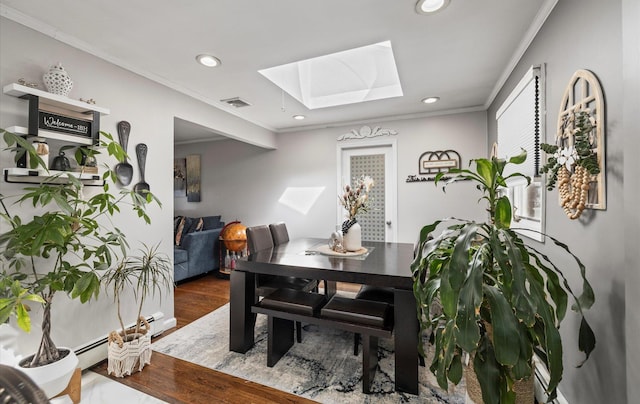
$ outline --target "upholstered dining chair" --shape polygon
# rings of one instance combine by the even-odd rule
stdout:
[[[256,298],[267,296],[279,289],[290,289],[308,292],[317,290],[318,282],[314,280],[293,277],[261,274],[256,274]],[[274,242],[269,225],[259,225],[246,228],[247,242],[248,253],[250,254],[269,249],[274,247]],[[302,327],[300,323],[296,322],[297,341],[301,343],[301,335]],[[288,242],[288,233],[285,225],[283,233],[280,229],[280,233],[286,236]]]
[[[286,223],[282,222],[274,223],[269,225],[269,227],[272,237],[274,245],[279,245],[285,243],[289,241],[289,236],[287,228]]]
[[[379,302],[388,303],[393,309],[394,301],[394,288],[368,285],[363,285],[356,295],[355,299],[359,299]],[[360,335],[356,333],[354,336],[354,355],[358,355],[358,348],[360,340]],[[419,238],[414,247],[414,257],[415,257],[420,246],[420,242]],[[419,356],[419,364],[424,367],[425,365],[424,357]],[[432,239],[432,235],[428,235],[428,240]]]
[[[274,244],[270,229],[267,225],[261,225],[257,226],[249,227],[246,229],[247,241],[247,249],[250,254],[262,250],[269,248],[273,248]]]

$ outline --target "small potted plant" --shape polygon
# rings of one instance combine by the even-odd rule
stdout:
[[[537,354],[546,365],[550,374],[548,392],[550,400],[556,397],[556,389],[563,373],[562,342],[558,328],[566,313],[569,296],[574,300],[572,308],[581,318],[577,347],[589,357],[595,346],[595,337],[583,314],[595,302],[594,293],[586,277],[586,268],[565,244],[547,235],[550,240],[573,259],[582,281],[582,294],[576,296],[561,268],[534,246],[528,245],[510,228],[512,211],[510,201],[500,192],[509,177],[526,177],[519,172],[503,177],[505,164],[521,164],[527,158],[525,152],[507,161],[495,158],[471,160],[476,170],[452,169],[446,174],[452,176],[446,184],[460,180],[472,180],[483,193],[481,200],[487,201],[488,221],[482,223],[461,219],[450,219],[451,224],[439,235],[433,234],[437,227],[446,221],[437,221],[422,228],[418,248],[412,267],[414,278],[414,291],[421,331],[431,330],[435,344],[435,354],[430,368],[442,388],[447,389],[449,381],[457,384],[462,378],[464,357],[468,354],[471,359],[467,369],[475,373],[481,390],[481,398],[474,399],[489,404],[516,403],[515,383],[524,380],[533,388],[533,353]],[[443,178],[441,173],[436,176],[436,182]]]
[[[118,377],[129,375],[136,369],[141,371],[146,364],[150,363],[151,353],[151,338],[149,324],[141,314],[146,297],[157,292],[162,296],[162,292],[170,288],[172,266],[168,257],[158,251],[158,246],[149,247],[144,244],[144,248],[139,250],[141,255],[131,255],[124,258],[115,266],[111,268],[103,275],[102,280],[113,293],[114,300],[117,305],[117,312],[121,330],[110,332],[108,340],[108,373]],[[139,303],[134,327],[126,328],[122,315],[121,296],[129,289],[133,289],[135,300]]]
[[[360,225],[357,221],[357,215],[361,213],[366,213],[369,209],[369,202],[368,194],[370,190],[374,185],[374,181],[371,177],[363,175],[357,181],[353,188],[350,184],[345,185],[343,194],[338,198],[340,203],[347,212],[347,218],[342,224],[343,239],[342,244],[343,248],[347,251],[357,251],[361,249],[361,229]]]
[[[128,246],[123,232],[113,226],[112,220],[102,220],[115,215],[126,206],[137,212],[137,216],[149,224],[150,220],[145,210],[146,204],[158,200],[150,193],[143,197],[128,189],[123,189],[117,194],[111,193],[109,185],[115,183],[115,175],[105,163],[104,184],[97,192],[85,196],[83,183],[72,174],[62,173],[46,179],[41,183],[26,187],[16,195],[0,195],[0,221],[3,229],[0,235],[0,250],[3,266],[0,276],[0,324],[6,322],[12,315],[16,317],[18,327],[27,332],[31,329],[29,305],[40,303],[43,307],[41,340],[37,352],[21,361],[20,367],[51,397],[64,390],[77,366],[78,361],[72,349],[56,346],[51,336],[52,327],[51,314],[55,294],[63,293],[84,303],[97,296],[100,289],[100,273],[110,267]],[[48,173],[47,166],[30,143],[20,136],[0,129],[8,150],[15,152],[16,162],[28,153],[31,168],[41,167]],[[126,153],[109,133],[101,132],[101,146],[120,162]],[[10,214],[10,206],[22,205],[21,214]]]

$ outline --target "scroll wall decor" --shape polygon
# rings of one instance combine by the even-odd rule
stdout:
[[[559,193],[559,202],[569,219],[578,219],[585,208],[606,210],[605,141],[604,124],[605,106],[599,81],[592,72],[585,70],[578,70],[574,74],[565,90],[559,111],[555,144],[541,144],[540,148],[547,153],[547,162],[540,171],[547,174],[547,190],[553,190],[557,185]]]
[[[345,134],[341,135],[337,137],[337,141],[343,141],[353,139],[364,139],[377,137],[382,136],[391,136],[399,134],[396,130],[392,129],[377,127],[372,128],[368,126],[363,126],[358,129],[353,129],[349,132]]]

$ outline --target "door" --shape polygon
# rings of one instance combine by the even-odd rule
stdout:
[[[396,147],[394,139],[378,144],[367,143],[366,145],[360,144],[339,145],[338,168],[338,195],[342,194],[345,184],[352,184],[363,175],[370,176],[375,182],[369,194],[370,202],[370,208],[368,212],[357,217],[362,229],[362,241],[396,242],[397,237],[397,211],[396,207],[397,191]],[[345,211],[338,203],[337,223],[342,223],[345,219]]]

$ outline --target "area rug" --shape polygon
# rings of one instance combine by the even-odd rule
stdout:
[[[267,368],[267,317],[259,314],[256,322],[254,347],[245,354],[230,352],[228,347],[229,329],[229,306],[228,304],[151,344],[152,350],[228,374],[265,385],[322,403],[440,403],[463,404],[465,400],[464,380],[457,386],[451,385],[448,392],[440,389],[428,366],[432,358],[426,357],[427,367],[419,367],[419,396],[394,391],[393,339],[381,339],[379,343],[379,367],[376,373],[371,394],[362,394],[362,348],[358,356],[353,355],[353,333],[312,325],[303,326],[302,343],[296,343],[282,359],[272,368]]]

